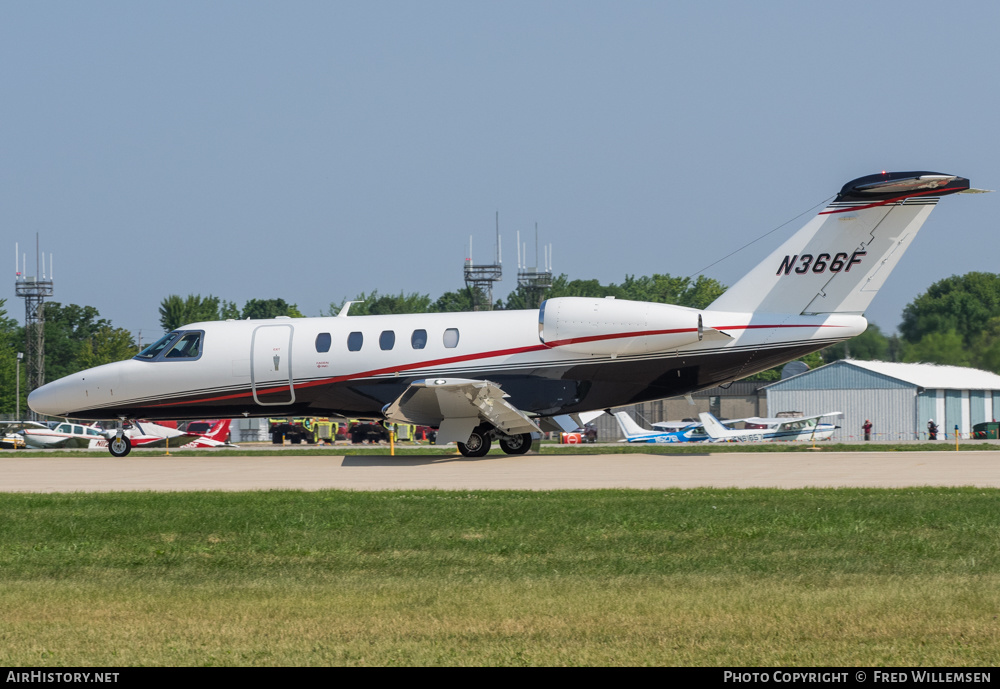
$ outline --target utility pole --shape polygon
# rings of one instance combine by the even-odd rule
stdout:
[[[23,352],[17,352],[16,357],[16,411],[15,420],[20,420],[20,364],[24,354]]]

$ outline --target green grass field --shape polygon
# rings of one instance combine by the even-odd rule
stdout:
[[[932,665],[993,666],[1000,661],[1000,491],[978,489],[725,490],[500,492],[322,492],[43,494],[0,494],[0,664],[17,666],[96,665]]]

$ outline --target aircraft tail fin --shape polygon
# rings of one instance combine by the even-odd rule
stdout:
[[[718,311],[804,314],[847,314],[862,315],[941,197],[950,194],[969,190],[969,180],[961,177],[931,172],[886,172],[856,179],[846,184],[834,200],[764,261],[731,287],[707,309]]]
[[[206,438],[220,442],[226,442],[229,436],[231,423],[231,419],[223,419],[215,423],[205,435]]]
[[[648,435],[650,431],[639,426],[627,412],[620,411],[613,414],[618,422],[623,434],[626,438],[630,438],[643,435]]]
[[[699,417],[707,434],[713,439],[723,439],[732,435],[731,431],[724,426],[715,416],[707,412],[700,412]]]

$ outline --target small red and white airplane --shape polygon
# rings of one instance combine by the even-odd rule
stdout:
[[[154,419],[310,415],[377,419],[437,427],[437,444],[455,441],[465,457],[484,456],[494,439],[510,455],[528,451],[537,432],[567,430],[581,426],[579,413],[681,395],[738,380],[862,333],[868,325],[863,313],[941,197],[970,189],[966,178],[933,172],[901,172],[870,175],[848,182],[828,206],[706,309],[612,299],[556,297],[531,310],[350,317],[346,308],[336,317],[190,323],[173,331],[130,360],[97,367],[54,381],[31,392],[27,403],[39,414],[80,419]],[[108,445],[113,456],[124,456],[131,448],[129,437],[120,431]]]
[[[144,421],[134,423],[124,433],[131,445],[146,448],[169,447],[190,449],[195,448],[221,447],[227,444],[231,420],[227,419],[218,421],[204,433],[186,432]],[[109,442],[113,442],[117,434],[115,430],[107,431],[95,425],[85,425],[66,422],[57,425],[53,428],[43,427],[26,427],[22,432],[26,444],[31,447],[44,449],[63,448],[100,448],[109,447]]]

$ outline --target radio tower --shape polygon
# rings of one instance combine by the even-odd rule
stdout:
[[[551,262],[552,252],[552,244],[543,247],[544,255],[541,265],[539,265],[538,246],[538,230],[536,222],[535,231],[535,266],[527,266],[527,246],[521,244],[519,231],[517,235],[518,247],[518,285],[523,291],[527,302],[525,307],[536,308],[540,307],[546,291],[552,286],[553,278]]]
[[[46,278],[44,260],[39,251],[39,238],[36,232],[36,270],[34,276],[26,276],[26,256],[18,253],[19,247],[15,245],[16,296],[25,298],[25,355],[27,371],[27,383],[29,392],[45,384],[44,360],[44,298],[53,296],[52,259],[50,253],[49,274]],[[17,264],[20,257],[20,270]]]
[[[464,278],[467,288],[471,289],[475,311],[486,310],[493,310],[492,292],[493,282],[502,281],[501,251],[498,215],[497,211],[496,221],[497,225],[496,233],[496,264],[476,266],[472,259],[472,239],[470,235],[469,257],[465,259],[464,272]],[[485,295],[486,305],[482,304],[482,299]]]

